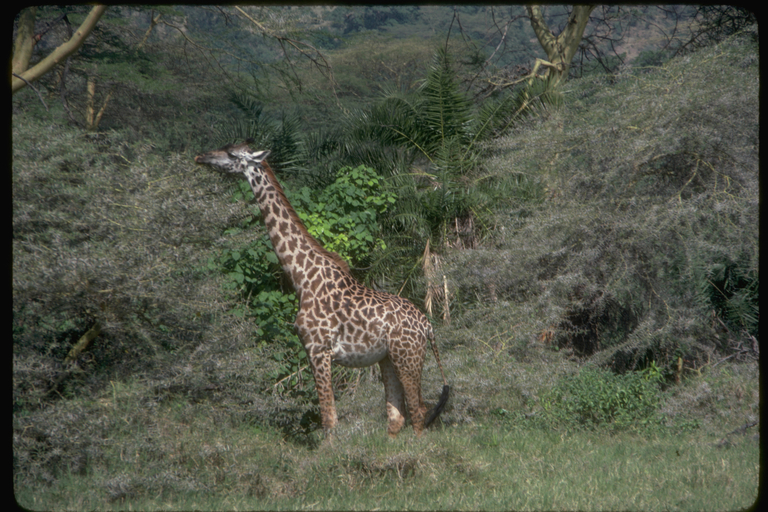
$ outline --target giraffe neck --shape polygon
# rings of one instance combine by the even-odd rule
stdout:
[[[318,241],[311,236],[291,205],[270,167],[264,160],[258,168],[248,164],[244,173],[251,187],[258,204],[273,247],[281,266],[288,276],[296,292],[301,295],[308,290],[317,279],[319,267],[335,267],[349,275],[349,267],[337,254],[326,250]]]

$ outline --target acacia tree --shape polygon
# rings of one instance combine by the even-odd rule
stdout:
[[[556,36],[546,23],[540,5],[526,6],[530,19],[531,25],[542,47],[547,55],[547,61],[537,60],[535,71],[541,65],[546,66],[549,70],[548,74],[555,84],[567,79],[568,73],[572,60],[578,49],[591,12],[595,9],[596,5],[575,5],[570,14],[565,29]]]
[[[584,51],[585,30],[590,20],[590,15],[597,6],[591,5],[574,7],[568,11],[568,20],[556,36],[557,27],[550,29],[541,6],[534,5],[511,12],[505,24],[500,25],[493,7],[490,11],[495,29],[499,37],[498,43],[490,56],[478,66],[478,71],[469,81],[468,90],[477,82],[477,97],[486,97],[501,90],[515,87],[524,82],[530,87],[536,78],[547,78],[549,90],[567,79],[573,60],[580,50]],[[520,42],[514,42],[515,38],[527,30],[518,23],[525,19],[529,21],[548,59],[536,58],[534,68],[519,64],[511,67],[501,62],[509,60],[510,53],[520,53]],[[467,43],[472,37],[464,31],[459,20],[458,26],[464,40]],[[601,49],[591,49],[588,53],[599,58]],[[612,40],[604,34],[599,34],[599,40]],[[605,12],[602,25],[610,27],[605,21]],[[458,20],[458,12],[454,13],[454,19]],[[587,41],[587,46],[595,47]]]
[[[80,48],[107,8],[103,5],[96,5],[90,12],[86,18],[69,40],[58,47],[46,57],[29,69],[29,64],[34,46],[39,40],[41,36],[35,33],[34,27],[37,10],[35,6],[23,10],[20,14],[12,61],[12,94],[38,79]]]

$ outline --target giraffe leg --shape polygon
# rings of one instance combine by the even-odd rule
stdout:
[[[379,362],[383,382],[385,387],[386,405],[388,421],[388,435],[394,439],[405,423],[405,399],[402,385],[396,373],[393,364],[388,356]]]
[[[307,349],[308,357],[315,382],[315,385],[318,396],[323,429],[327,436],[337,423],[337,415],[335,405],[335,401],[332,387],[331,368],[331,351],[325,350],[311,351]]]
[[[421,389],[421,377],[424,351],[422,351],[422,358],[417,357],[415,362],[410,358],[406,359],[395,356],[392,362],[393,368],[401,384],[410,415],[413,428],[417,437],[420,437],[424,428],[424,424],[427,410],[422,398]]]
[[[424,424],[426,415],[426,407],[423,401],[421,391],[421,372],[416,372],[406,371],[401,373],[400,377],[411,418],[411,422],[416,436],[420,437],[424,428]]]

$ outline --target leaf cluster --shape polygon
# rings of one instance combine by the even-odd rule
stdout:
[[[386,243],[381,237],[380,220],[388,210],[392,209],[397,199],[394,193],[384,188],[383,180],[370,168],[362,165],[355,168],[343,167],[338,170],[336,181],[316,195],[309,187],[304,187],[294,194],[289,194],[288,197],[310,234],[327,249],[338,254],[354,266],[367,266],[373,252],[386,250]]]
[[[549,427],[598,429],[610,431],[620,431],[630,429],[641,430],[648,426],[661,424],[663,418],[657,413],[661,402],[661,376],[652,366],[641,372],[629,372],[620,376],[606,369],[583,369],[574,375],[563,377],[541,401],[544,413],[540,421],[544,421]]]

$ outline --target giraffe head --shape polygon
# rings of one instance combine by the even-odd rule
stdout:
[[[249,164],[258,167],[266,158],[270,153],[270,151],[251,151],[248,144],[252,140],[248,139],[243,143],[237,145],[231,144],[225,146],[219,149],[202,154],[195,157],[197,163],[209,165],[216,170],[223,173],[239,174],[244,172]]]

